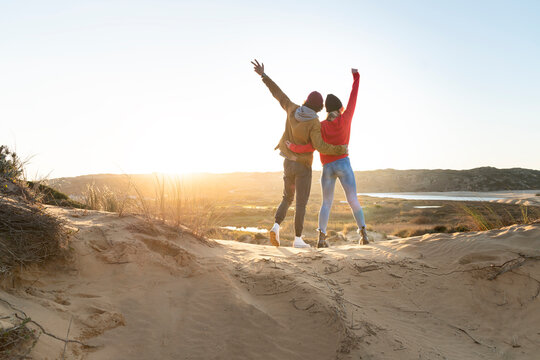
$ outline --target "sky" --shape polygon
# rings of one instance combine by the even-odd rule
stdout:
[[[0,142],[16,150],[22,158],[28,158],[27,176],[51,178],[99,173],[189,173],[196,172],[281,171],[283,160],[274,149],[283,132],[286,115],[252,68],[250,61],[255,58],[265,63],[265,71],[294,102],[302,104],[309,92],[334,93],[346,104],[352,84],[351,67],[358,68],[361,76],[357,106],[352,125],[349,150],[353,170],[438,168],[467,169],[482,166],[540,168],[540,2],[536,1],[234,1],[111,0],[75,1],[0,1]],[[322,168],[316,154],[313,169]]]

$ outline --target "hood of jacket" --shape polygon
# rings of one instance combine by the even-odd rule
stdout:
[[[295,112],[295,119],[301,122],[309,121],[314,119],[318,119],[318,116],[316,112],[310,108],[306,106],[299,106]]]

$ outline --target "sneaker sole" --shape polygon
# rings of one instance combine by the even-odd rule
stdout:
[[[276,233],[274,231],[270,231],[270,243],[274,246],[279,247],[280,245],[279,241],[277,239]]]

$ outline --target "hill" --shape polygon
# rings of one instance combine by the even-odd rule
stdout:
[[[483,167],[467,170],[397,170],[391,169],[355,172],[358,192],[425,192],[448,191],[487,191],[510,190],[533,190],[540,189],[540,171],[536,170],[518,168],[506,169],[499,169],[491,167]],[[282,172],[269,172],[262,173],[199,174],[185,177],[186,184],[190,183],[206,190],[211,189],[222,194],[231,193],[240,194],[247,196],[264,192],[281,192],[282,186]],[[107,186],[114,190],[124,191],[130,183],[136,186],[148,196],[153,195],[155,181],[157,174],[125,175],[108,174],[98,174],[49,180],[49,185],[69,195],[81,195],[88,184],[94,183],[98,186]],[[320,171],[314,171],[313,178],[313,189],[317,190],[320,176]]]

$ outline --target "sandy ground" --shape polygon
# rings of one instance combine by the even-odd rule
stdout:
[[[99,212],[50,208],[78,231],[71,241],[71,260],[25,270],[9,283],[4,282],[0,297],[38,322],[50,333],[65,339],[71,321],[69,339],[76,339],[92,347],[71,343],[64,352],[67,359],[537,359],[540,351],[540,224],[513,226],[495,231],[458,234],[436,234],[397,240],[379,241],[369,246],[343,245],[323,250],[282,248],[219,240],[198,240],[185,233],[179,235],[164,227],[151,228],[140,219]],[[65,343],[42,334],[31,355],[35,359],[62,359]],[[8,318],[18,311],[0,301],[0,316]]]

